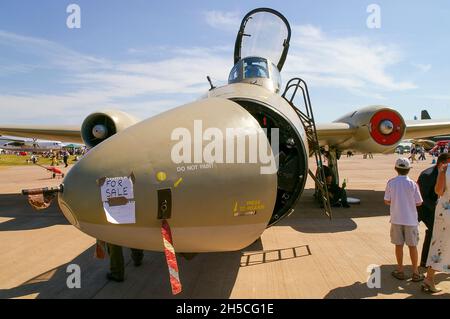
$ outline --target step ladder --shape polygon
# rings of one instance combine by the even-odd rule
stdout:
[[[309,174],[315,182],[317,188],[315,194],[323,205],[326,214],[331,220],[332,214],[328,190],[326,186],[326,179],[323,166],[322,155],[320,149],[314,117],[311,103],[306,82],[299,78],[292,78],[287,84],[284,92],[282,96],[291,106],[299,117],[304,126],[309,146],[310,156],[314,155],[317,167],[317,174],[313,173],[309,168]],[[302,112],[294,103],[295,96],[300,89],[303,96],[303,100],[305,112]]]

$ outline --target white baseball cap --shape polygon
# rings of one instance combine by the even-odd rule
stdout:
[[[409,169],[411,168],[411,164],[409,160],[406,158],[398,158],[396,162],[395,167],[401,169]]]

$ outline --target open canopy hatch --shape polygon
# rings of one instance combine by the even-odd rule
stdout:
[[[276,65],[279,71],[281,71],[287,56],[291,34],[291,29],[289,23],[285,17],[279,12],[269,8],[259,8],[249,12],[243,19],[236,39],[234,57],[234,65],[243,58],[251,56],[262,57],[269,59]]]

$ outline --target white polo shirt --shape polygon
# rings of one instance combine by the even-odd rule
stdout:
[[[423,201],[419,188],[416,182],[411,179],[407,176],[398,176],[388,181],[385,193],[384,200],[391,202],[390,209],[391,223],[396,225],[417,226],[418,224],[418,215],[416,205],[422,203]]]

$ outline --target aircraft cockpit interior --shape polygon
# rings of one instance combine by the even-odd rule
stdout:
[[[228,84],[239,83],[247,83],[260,85],[275,93],[279,93],[281,89],[281,77],[278,69],[273,62],[265,58],[259,57],[246,57],[238,62],[233,68],[230,73],[228,81]]]

